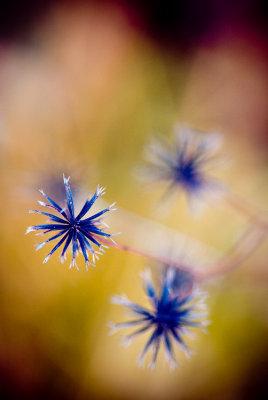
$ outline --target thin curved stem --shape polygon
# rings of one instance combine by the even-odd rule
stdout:
[[[188,267],[181,263],[170,258],[146,252],[123,244],[119,244],[113,241],[111,242],[110,240],[102,238],[98,238],[98,241],[101,243],[126,252],[134,254],[141,257],[156,261],[165,265],[168,265],[178,269],[183,270],[195,276],[195,277],[199,275],[199,272],[192,268]]]
[[[148,258],[163,264],[171,266],[191,274],[196,281],[205,281],[222,275],[232,271],[241,265],[255,252],[267,235],[266,229],[257,227],[253,224],[251,224],[239,239],[233,246],[227,255],[223,256],[219,261],[204,269],[200,270],[187,266],[176,260],[139,250],[126,245],[116,243],[106,239],[98,239],[102,243],[111,246],[117,249],[131,253],[141,257]]]
[[[225,196],[225,200],[228,205],[232,207],[235,211],[237,211],[242,214],[246,217],[251,219],[253,223],[267,230],[268,230],[268,213],[261,210],[253,204],[238,194],[229,189],[226,192]]]
[[[238,241],[234,245],[231,249],[228,254],[223,257],[223,258],[213,265],[199,272],[198,280],[201,281],[211,279],[232,271],[239,267],[241,265],[255,252],[267,235],[266,229],[258,229],[254,226],[250,225],[245,231]]]

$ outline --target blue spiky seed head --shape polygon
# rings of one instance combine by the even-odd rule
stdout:
[[[29,213],[37,213],[49,217],[50,223],[32,226],[27,229],[26,233],[33,231],[40,231],[41,234],[56,233],[56,234],[39,244],[36,249],[37,251],[52,240],[60,239],[43,261],[45,264],[51,256],[59,247],[63,246],[60,258],[62,263],[66,257],[66,251],[70,245],[72,248],[72,261],[70,267],[75,266],[78,268],[76,261],[76,255],[81,252],[85,260],[86,268],[90,265],[95,266],[95,259],[105,251],[106,245],[102,243],[104,238],[111,239],[113,235],[105,232],[103,227],[107,225],[102,222],[101,216],[107,212],[116,210],[114,209],[115,202],[101,211],[94,214],[87,218],[84,218],[98,198],[105,194],[105,189],[99,186],[93,196],[88,198],[80,211],[76,217],[73,199],[69,182],[70,177],[66,178],[63,174],[63,179],[66,195],[67,208],[63,208],[51,198],[41,189],[40,192],[48,202],[39,201],[40,205],[49,209],[59,215],[57,215],[37,210],[30,210]],[[92,257],[92,261],[89,260],[89,253]]]
[[[123,340],[124,344],[128,344],[135,338],[145,332],[150,331],[150,336],[145,346],[138,359],[138,364],[142,365],[147,352],[151,347],[152,351],[152,358],[149,367],[154,368],[156,364],[157,357],[161,343],[162,343],[166,354],[172,368],[176,367],[177,363],[173,346],[175,344],[179,345],[182,351],[189,357],[190,351],[184,340],[184,335],[188,334],[189,328],[200,328],[204,330],[209,323],[206,319],[207,313],[205,302],[206,294],[194,285],[188,293],[184,292],[185,284],[178,285],[178,278],[181,274],[176,275],[176,270],[173,268],[169,268],[166,273],[161,275],[158,294],[151,280],[151,275],[149,270],[143,275],[145,291],[150,303],[150,307],[145,307],[132,302],[124,295],[112,297],[111,302],[117,304],[121,305],[129,309],[134,316],[132,320],[120,323],[110,323],[111,333],[121,329],[138,325],[138,329],[129,335],[125,336]]]
[[[223,187],[222,183],[208,175],[208,170],[219,163],[219,158],[215,153],[221,145],[222,139],[220,135],[216,133],[205,134],[190,128],[183,126],[177,126],[174,130],[174,137],[172,142],[165,137],[159,134],[145,147],[145,154],[147,161],[139,170],[138,174],[141,180],[167,183],[168,186],[166,195],[173,193],[178,189],[185,192],[191,205],[196,205],[208,195],[217,195],[221,193]]]

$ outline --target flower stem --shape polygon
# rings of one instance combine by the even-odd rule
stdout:
[[[254,223],[249,226],[238,240],[233,246],[227,255],[223,256],[220,260],[205,269],[200,270],[188,266],[176,260],[166,257],[153,254],[137,249],[131,247],[127,245],[119,244],[103,238],[98,240],[102,243],[123,251],[129,252],[138,256],[153,260],[165,265],[168,265],[191,274],[196,281],[205,281],[222,275],[232,271],[241,265],[255,252],[267,235],[266,229],[259,227],[257,228]]]
[[[199,272],[198,280],[202,281],[217,277],[224,274],[232,271],[238,267],[246,261],[256,250],[260,245],[265,238],[267,233],[265,229],[257,229],[255,225],[250,225],[244,232],[240,239],[236,242],[227,255],[226,255],[221,259],[213,265]]]
[[[183,264],[170,258],[150,253],[131,247],[127,245],[115,243],[114,240],[112,243],[110,240],[102,238],[98,238],[99,242],[114,248],[134,254],[141,257],[150,259],[156,261],[165,265],[168,265],[181,270],[185,270],[185,271],[190,273],[195,276],[200,273],[189,267],[187,267]]]
[[[229,206],[230,206],[236,211],[237,211],[242,214],[246,217],[251,219],[254,224],[258,225],[268,231],[268,214],[265,212],[259,209],[253,204],[249,202],[241,196],[231,190],[228,190],[225,197],[225,200]]]

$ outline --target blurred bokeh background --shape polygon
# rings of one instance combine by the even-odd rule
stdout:
[[[221,132],[224,136],[223,154],[232,160],[229,167],[214,174],[247,199],[265,209],[267,201],[268,86],[267,65],[267,2],[258,0],[149,1],[127,0],[87,1],[44,1],[25,0],[4,2],[0,12],[0,175],[1,179],[0,324],[0,399],[173,399],[194,400],[217,399],[264,399],[268,394],[268,371],[267,248],[264,243],[254,255],[236,271],[203,285],[208,292],[212,324],[207,335],[200,334],[191,345],[197,353],[190,361],[179,356],[181,367],[172,373],[161,359],[155,371],[138,368],[135,361],[144,343],[143,337],[126,349],[120,345],[120,335],[108,336],[107,321],[124,319],[122,310],[108,303],[111,294],[124,292],[135,301],[144,302],[139,273],[151,263],[137,256],[110,249],[90,271],[86,273],[81,256],[79,260],[80,271],[68,270],[69,262],[62,265],[55,256],[46,264],[41,264],[49,248],[34,252],[38,237],[24,235],[27,226],[39,223],[44,219],[27,213],[41,199],[38,189],[43,188],[51,197],[62,198],[62,173],[70,175],[76,202],[79,206],[98,183],[108,188],[105,200],[118,203],[120,209],[111,221],[111,231],[123,230],[120,242],[132,244],[139,238],[152,249],[165,241],[192,254],[198,267],[228,251],[248,222],[221,202],[210,204],[199,219],[192,218],[183,196],[179,196],[171,213],[163,216],[157,213],[154,206],[161,195],[160,187],[146,188],[134,178],[133,171],[143,157],[143,147],[154,132],[170,135],[174,124],[180,122],[201,130]]]

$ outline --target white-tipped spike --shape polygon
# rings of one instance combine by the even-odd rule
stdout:
[[[202,290],[198,287],[197,286],[194,292],[194,293],[196,296],[200,296],[202,298],[206,299],[208,297],[208,293]]]
[[[47,242],[48,241],[45,241],[43,242],[38,245],[37,246],[35,250],[36,251],[37,251],[43,247]]]
[[[188,348],[184,343],[181,343],[179,344],[180,348],[185,355],[187,359],[191,358],[191,354],[192,354],[190,350]]]
[[[27,234],[33,231],[35,231],[35,228],[32,226],[31,226],[27,228],[25,234]]]
[[[107,223],[100,221],[101,224],[106,228],[110,228],[110,227]]]
[[[70,175],[67,179],[63,173],[63,178],[64,184],[68,184],[69,183]]]
[[[164,353],[165,361],[168,362],[170,371],[174,371],[174,369],[178,368],[179,364],[178,362],[175,358],[175,356],[172,356],[164,346]]]
[[[95,267],[97,266],[91,262],[89,260],[87,261],[86,262],[86,269],[90,264],[90,266]],[[87,270],[88,270],[88,269],[87,268]]]
[[[111,236],[109,237],[114,237],[122,234],[122,232],[119,232],[111,234]]]
[[[168,352],[166,348],[164,348],[164,354],[165,360],[169,363],[169,367],[171,371],[178,367],[179,364],[178,363],[174,357],[175,356],[173,356]]]
[[[148,365],[148,367],[146,368],[153,370],[155,370],[156,366],[156,361],[151,361]]]
[[[29,214],[36,213],[36,211],[34,210],[29,210],[28,212]]]
[[[138,358],[136,362],[139,367],[144,367],[144,356],[142,353]]]
[[[64,261],[64,257],[62,256],[60,256],[60,261],[63,265]]]
[[[122,338],[121,342],[124,347],[129,347],[129,346],[135,338],[134,336],[134,338],[127,336],[126,336]]]
[[[117,326],[118,325],[112,322],[108,322],[107,325],[110,329],[108,334],[111,335],[112,335],[120,330],[121,329]]]
[[[211,321],[203,321],[205,322],[201,322],[200,325],[201,329],[203,333],[208,334],[209,332],[207,328],[205,327],[211,324]]]
[[[179,365],[177,361],[172,359],[170,359],[169,364],[170,371],[174,371],[177,367],[178,369],[178,365]]]
[[[47,263],[47,262],[51,256],[50,254],[48,255],[47,255],[43,261],[43,265],[45,263]]]
[[[139,274],[142,279],[146,281],[144,282],[151,282],[152,277],[151,276],[151,270],[148,268],[144,269],[146,270],[140,272]]]
[[[172,283],[175,277],[176,272],[174,268],[169,268],[168,267],[167,274],[166,278],[170,285]]]
[[[125,305],[129,303],[129,301],[127,297],[125,297],[127,296],[123,294],[120,296],[116,296],[116,295],[111,297],[110,300],[110,301],[112,304]]]
[[[118,209],[114,207],[116,203],[115,201],[114,204],[113,202],[110,206],[109,204],[109,207],[108,207],[110,211],[115,211]]]
[[[198,337],[197,336],[196,332],[191,331],[191,330],[184,327],[183,326],[180,330],[181,334],[187,335],[188,338],[192,340],[194,340]]]
[[[105,193],[105,189],[107,188],[103,187],[102,187],[99,185],[98,184],[96,192],[98,197],[100,197],[104,195]]]
[[[44,197],[45,195],[45,194],[43,190],[44,189],[39,189],[39,191]]]
[[[43,202],[38,200],[38,203],[42,206],[46,207],[47,206],[46,203]]]
[[[109,249],[109,247],[105,245],[102,244],[99,248],[100,252],[103,254],[107,253],[106,252],[105,248],[106,249]]]
[[[187,359],[191,359],[191,358],[194,353],[192,350],[186,349],[182,352],[184,352],[185,356]]]
[[[195,320],[197,319],[204,318],[208,316],[208,312],[203,311],[205,312],[199,311],[201,312],[194,312],[187,315],[187,319]]]
[[[207,307],[206,303],[202,303],[204,302],[197,304],[197,308],[199,308],[201,310],[207,311]]]
[[[70,264],[69,269],[70,269],[75,266],[78,271],[79,269],[75,259],[72,259],[71,263]]]
[[[222,145],[223,141],[223,139],[222,135],[216,132],[208,134],[207,134],[200,143],[200,147],[205,151],[211,154],[215,153]]]

